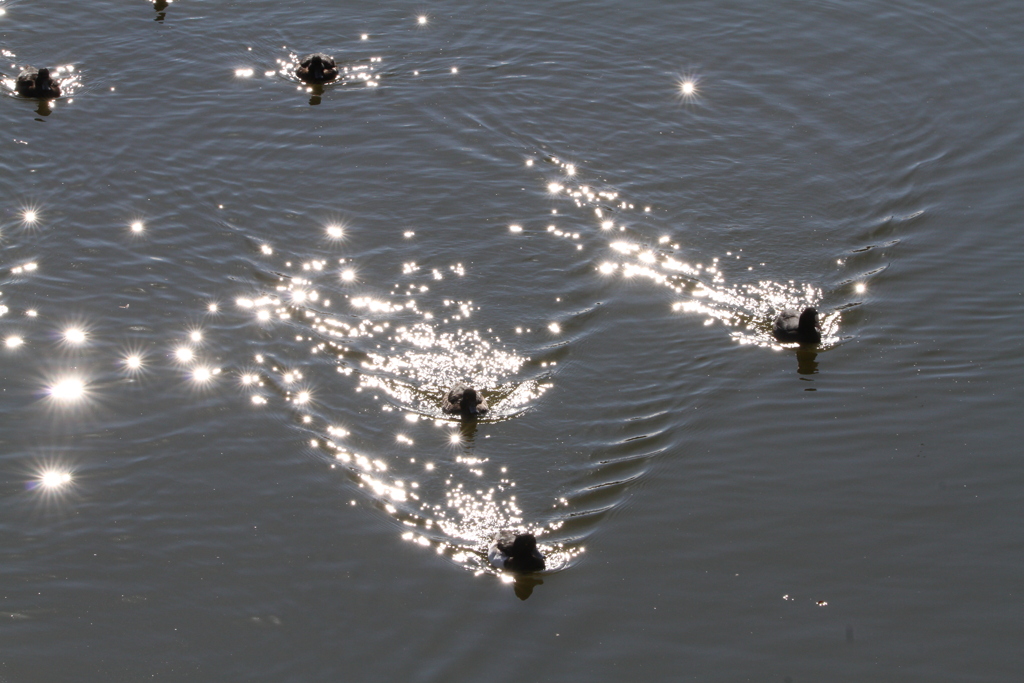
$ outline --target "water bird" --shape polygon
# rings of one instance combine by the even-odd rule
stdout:
[[[33,98],[55,98],[61,95],[60,83],[51,79],[49,69],[45,68],[25,67],[17,77],[16,82],[16,92],[21,96]]]
[[[821,334],[818,319],[818,312],[813,307],[809,307],[800,312],[795,309],[785,309],[776,317],[773,327],[773,335],[779,342],[798,342],[803,345],[811,345],[821,343]]]
[[[540,571],[546,568],[544,555],[538,550],[535,536],[529,533],[519,534],[509,530],[500,531],[492,542],[488,550],[488,560],[495,567],[518,573],[527,573]]]
[[[485,398],[471,386],[460,383],[451,388],[446,395],[442,407],[443,412],[450,414],[472,415],[485,414],[490,410]]]
[[[310,83],[325,83],[334,80],[338,75],[338,70],[334,58],[324,53],[312,53],[303,58],[295,72],[297,77],[301,80]]]

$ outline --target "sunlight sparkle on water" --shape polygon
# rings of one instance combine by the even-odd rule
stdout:
[[[351,282],[355,280],[355,271],[351,269],[347,269],[342,272],[340,276],[342,281],[347,282]]]
[[[190,340],[193,342],[200,342],[202,339],[202,333],[198,330],[193,330],[189,335]]]
[[[509,226],[510,231],[514,233],[521,233],[523,229],[520,225],[516,224],[513,224]]]
[[[175,356],[177,360],[181,362],[186,363],[190,361],[194,358],[194,354],[192,350],[186,347],[178,347],[175,351]]]
[[[15,348],[23,344],[23,340],[21,337],[15,336],[10,336],[5,339],[5,344],[7,348]]]
[[[130,228],[132,232],[139,233],[143,232],[144,228],[144,224],[140,221],[136,221],[130,224]]]
[[[685,96],[692,96],[695,92],[695,85],[693,81],[688,80],[684,81],[680,84],[680,89],[681,93]]]
[[[218,304],[216,303],[210,303],[207,308],[208,312],[213,313],[217,313],[219,309]]]
[[[139,370],[142,366],[142,359],[139,355],[135,354],[136,355],[129,355],[124,359],[124,363],[127,368],[133,370]]]
[[[41,485],[47,488],[57,488],[69,484],[72,478],[70,473],[66,472],[61,472],[50,470],[43,473],[40,477],[40,481]]]
[[[424,15],[421,15],[417,17],[417,21],[418,25],[426,25],[428,22],[428,17]]]
[[[858,293],[864,293],[866,290],[866,285],[863,283],[857,283],[855,286],[855,291]]]
[[[344,232],[342,226],[333,225],[329,225],[326,229],[328,236],[334,239],[339,239],[344,236]]]
[[[205,367],[197,367],[192,374],[192,379],[199,383],[206,383],[212,380],[215,372],[209,368]]]
[[[27,224],[34,224],[38,219],[38,215],[36,211],[31,209],[23,211],[23,222]]]
[[[84,396],[85,390],[84,384],[80,379],[74,378],[67,378],[58,381],[50,387],[49,392],[52,397],[58,400],[77,400]]]
[[[75,344],[85,343],[86,337],[85,331],[80,328],[67,328],[64,333],[64,338],[68,343]]]

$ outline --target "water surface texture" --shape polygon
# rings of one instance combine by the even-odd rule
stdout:
[[[972,681],[1014,680],[1024,668],[1021,428],[1024,236],[1023,7],[1017,2],[645,2],[405,3],[9,0],[0,4],[0,680],[521,681]],[[534,531],[548,558],[548,572],[516,581],[486,564],[487,540],[503,527]],[[775,343],[770,322],[785,307],[821,310],[824,339],[815,349]],[[443,414],[441,395],[459,380],[481,388],[493,410],[475,422]],[[49,102],[14,96],[14,78],[24,65],[51,67],[65,94]],[[296,60],[317,50],[337,57],[339,81],[311,88],[295,80]]]

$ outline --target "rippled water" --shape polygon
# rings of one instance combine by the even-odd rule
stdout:
[[[0,680],[45,680],[623,680],[1012,680],[1021,670],[1022,473],[1016,465],[1022,386],[1020,315],[1024,305],[1019,64],[1024,63],[1024,10],[1016,3],[649,3],[403,4],[140,2],[75,4],[1,2],[0,311],[0,482]],[[515,582],[490,568],[483,554],[494,531],[509,527],[537,532],[550,571]],[[773,342],[770,321],[781,308],[810,305],[823,312],[824,342],[814,351]],[[50,103],[15,97],[12,79],[27,65],[57,67],[66,95]],[[475,423],[442,414],[441,395],[458,380],[481,386],[493,410]],[[296,59],[316,50],[338,57],[340,81],[311,88],[293,78]]]

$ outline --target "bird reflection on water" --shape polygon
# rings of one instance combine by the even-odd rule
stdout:
[[[156,12],[156,16],[154,20],[161,23],[165,20],[167,7],[174,0],[153,0],[154,8]]]

